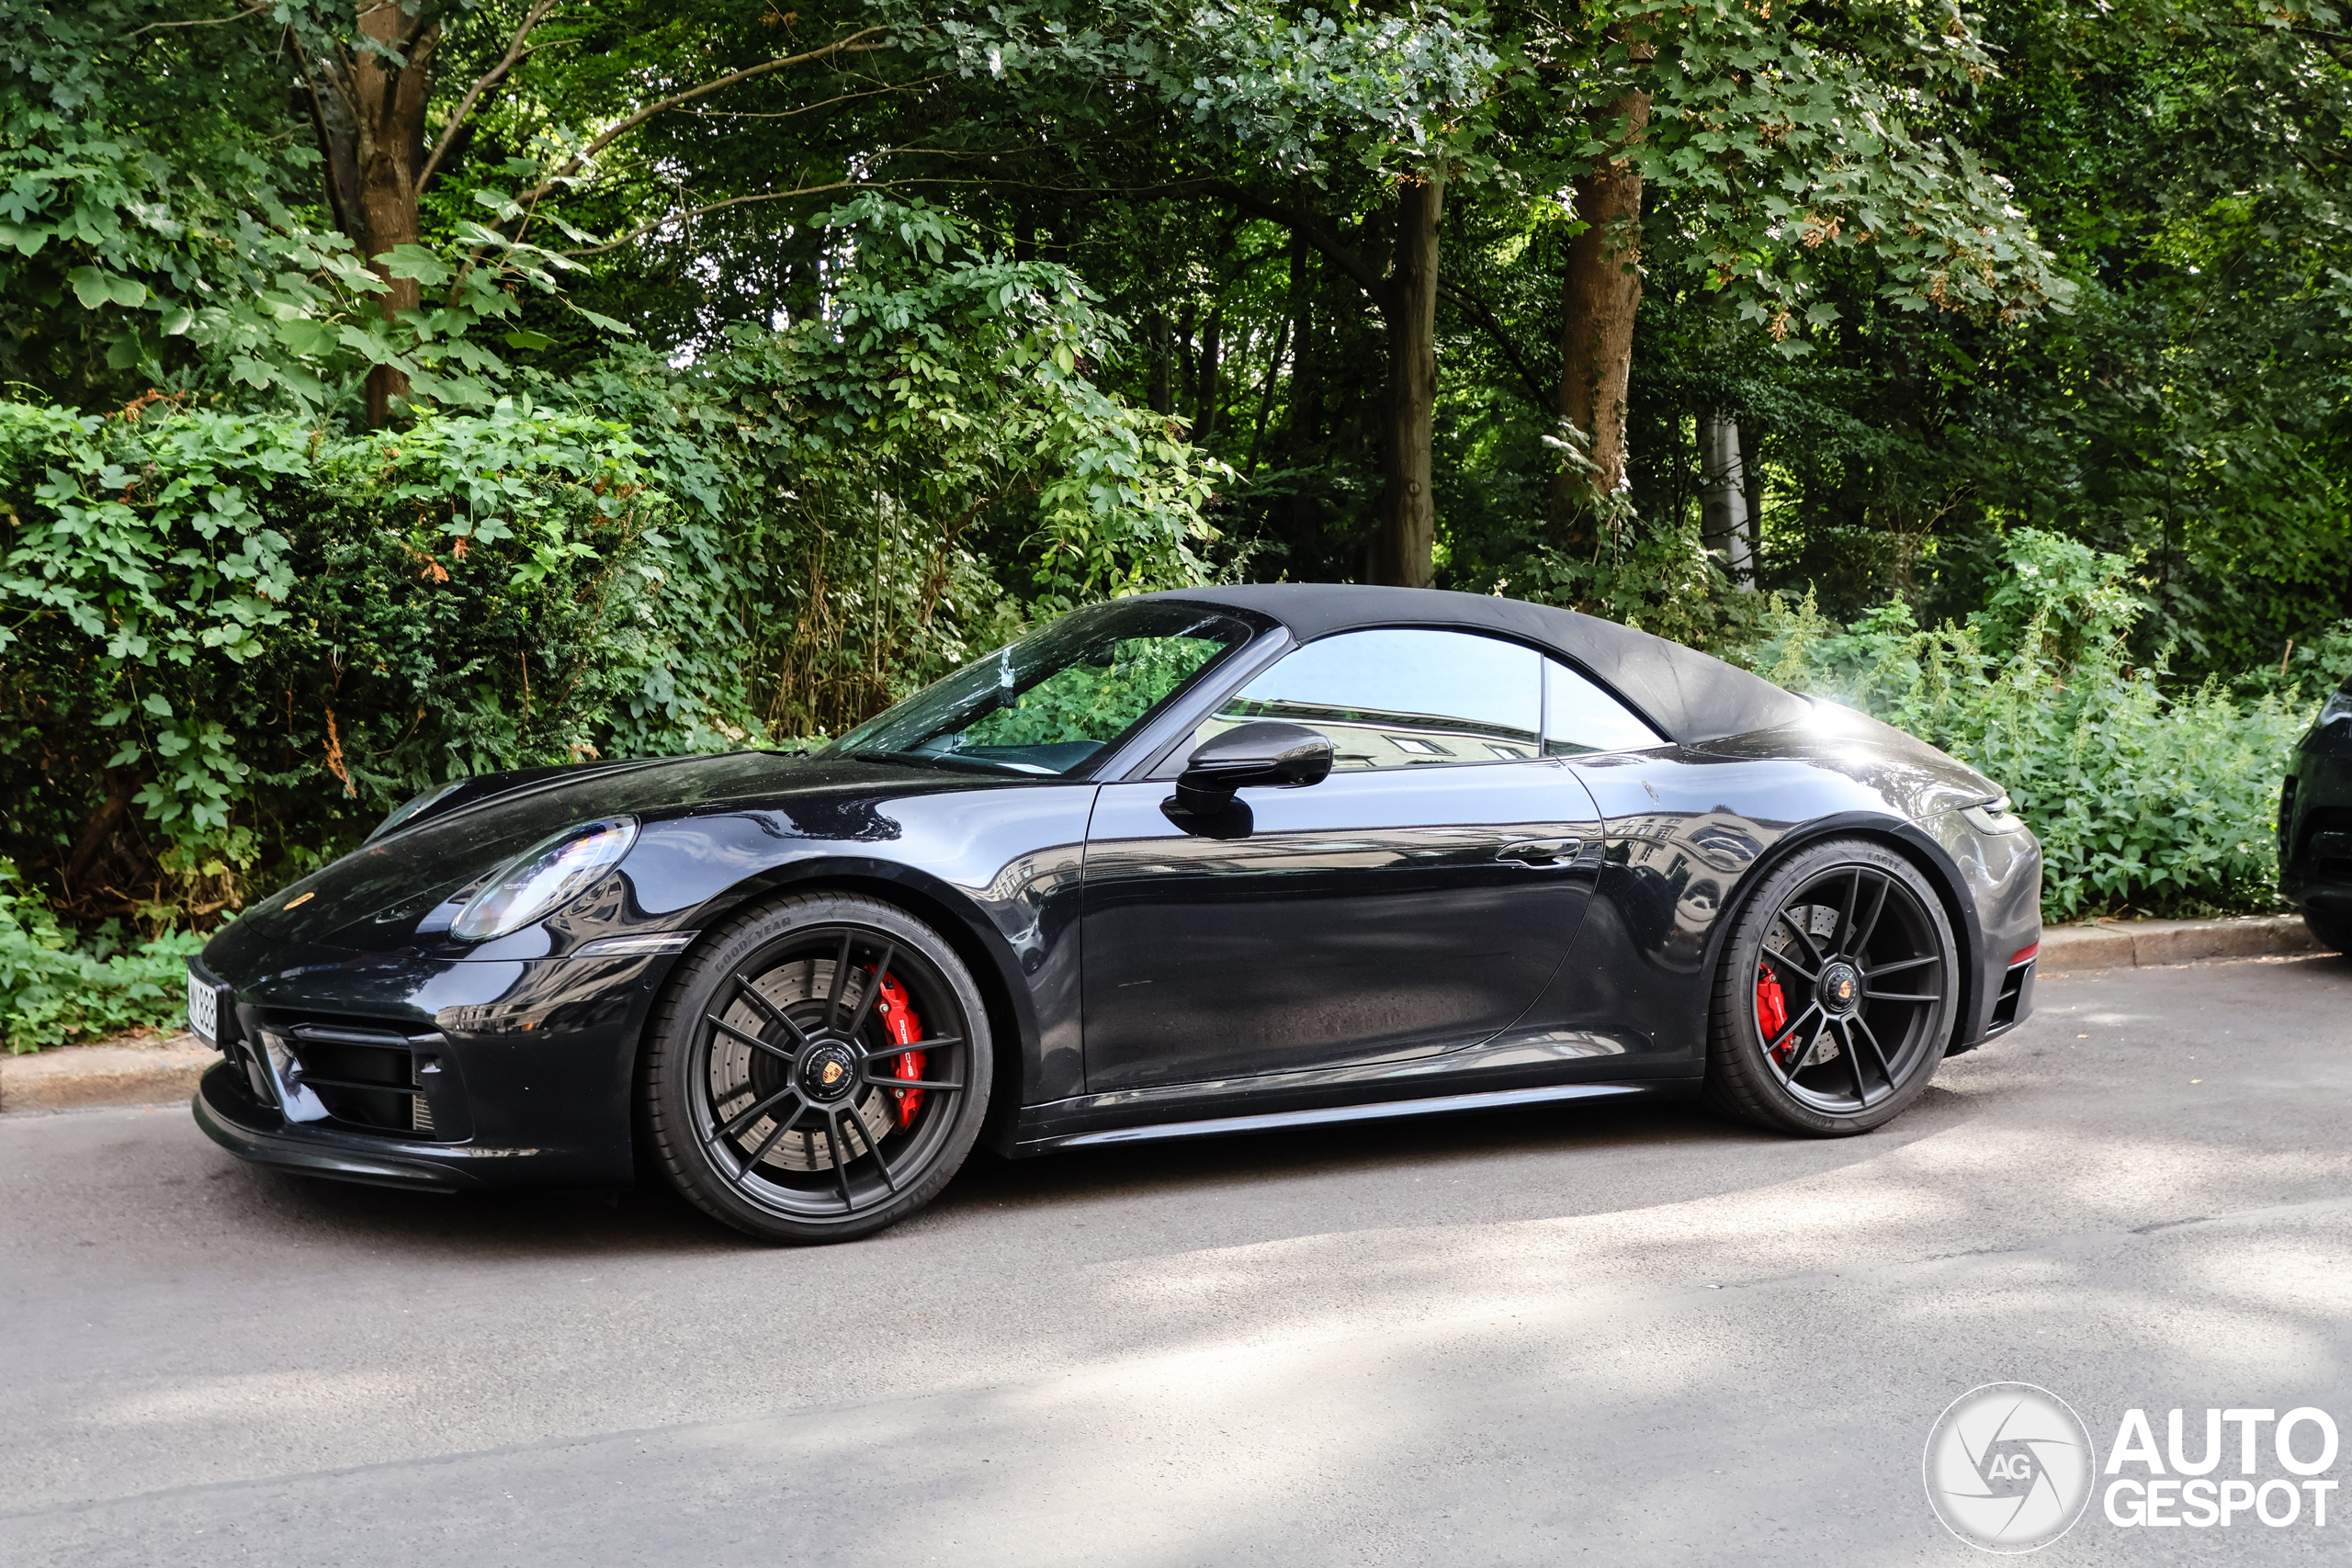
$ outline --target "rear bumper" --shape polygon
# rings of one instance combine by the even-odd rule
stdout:
[[[2308,739],[2287,778],[2280,804],[2280,893],[2300,910],[2338,920],[2352,919],[2352,755],[2344,754],[2346,742],[2330,735]]]

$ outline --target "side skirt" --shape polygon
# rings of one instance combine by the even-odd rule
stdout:
[[[1638,1097],[1683,1099],[1697,1089],[1696,1078],[1544,1086],[1245,1115],[1161,1122],[1022,1140],[1017,1152],[1025,1156],[1056,1150],[1286,1129],[1344,1122],[1485,1111],[1585,1100]]]

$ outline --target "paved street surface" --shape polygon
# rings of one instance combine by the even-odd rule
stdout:
[[[1954,1396],[1988,1381],[2041,1383],[2083,1412],[2103,1462],[2125,1407],[2188,1408],[2194,1449],[2206,1406],[2327,1407],[2346,1428],[2335,1474],[2352,1480],[2352,964],[2331,956],[2043,978],[2039,1016],[2010,1040],[1946,1065],[1930,1094],[1893,1128],[1856,1141],[1800,1143],[1724,1125],[1690,1109],[1572,1108],[976,1167],[926,1216],[871,1242],[801,1252],[748,1246],[662,1194],[440,1200],[252,1173],[202,1138],[183,1108],[13,1116],[0,1122],[0,1562],[961,1564],[1977,1562],[1928,1510],[1919,1458],[1932,1421]],[[2344,1562],[2352,1540],[2352,1485],[2325,1527],[2120,1529],[2092,1509],[2040,1562]]]

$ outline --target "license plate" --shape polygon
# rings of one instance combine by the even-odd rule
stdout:
[[[219,1031],[219,993],[217,987],[190,973],[187,982],[187,1013],[190,1031],[208,1043],[217,1044]]]

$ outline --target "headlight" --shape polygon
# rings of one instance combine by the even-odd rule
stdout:
[[[391,832],[458,788],[467,781],[460,778],[422,792],[396,808],[371,831],[367,841],[372,841]]]
[[[634,818],[617,817],[581,824],[545,839],[502,866],[461,908],[450,927],[452,936],[461,941],[480,941],[506,934],[540,918],[587,890],[630,851],[639,828]]]
[[[2012,813],[2009,797],[2003,796],[1991,801],[1961,808],[1962,817],[1979,831],[1990,835],[2012,834],[2025,830],[2026,825],[2021,818]]]
[[[2323,730],[2339,721],[2352,717],[2352,682],[2347,682],[2346,686],[2332,694],[2322,706],[2316,723],[2316,728]]]

